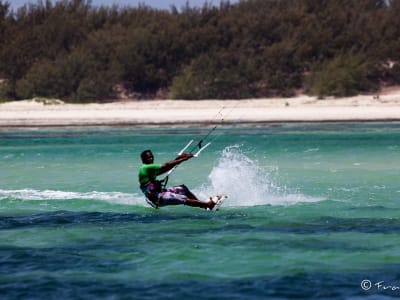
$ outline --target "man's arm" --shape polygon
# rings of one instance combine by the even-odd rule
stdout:
[[[193,154],[189,154],[184,153],[180,155],[175,159],[170,161],[163,164],[160,170],[159,176],[160,175],[170,170],[174,167],[187,160],[193,157]]]

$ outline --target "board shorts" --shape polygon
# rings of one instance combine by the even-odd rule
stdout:
[[[151,183],[146,186],[146,187],[142,188],[141,187],[142,191],[146,197],[154,206],[159,207],[169,205],[174,205],[185,204],[188,198],[187,194],[189,192],[188,188],[184,185],[174,186],[166,188],[163,188],[161,192],[156,191],[155,184]]]

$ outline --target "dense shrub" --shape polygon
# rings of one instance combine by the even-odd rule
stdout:
[[[115,86],[137,97],[154,97],[161,94],[176,98],[198,99],[209,98],[238,98],[276,96],[292,96],[299,88],[320,96],[345,96],[375,91],[383,84],[400,84],[400,0],[344,0],[332,1],[310,0],[248,0],[233,4],[223,0],[218,8],[206,2],[202,8],[194,8],[187,5],[181,8],[171,7],[170,11],[152,9],[143,5],[135,8],[105,7],[93,7],[85,0],[37,1],[12,12],[7,1],[0,0],[0,98],[19,99],[34,97],[55,97],[70,101],[93,101],[117,97]]]
[[[310,94],[320,96],[318,97],[330,96],[343,97],[356,95],[361,92],[377,91],[379,87],[378,83],[373,80],[377,75],[377,66],[371,61],[363,55],[355,55],[343,54],[315,66],[315,68],[306,80],[307,89]]]

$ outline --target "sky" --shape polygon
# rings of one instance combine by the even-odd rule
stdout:
[[[202,7],[206,0],[91,0],[92,6],[101,6],[99,5],[110,6],[116,4],[121,7],[128,6],[136,7],[140,4],[144,4],[158,9],[170,9],[171,5],[173,5],[178,8],[178,9],[182,7],[188,2],[191,7]],[[35,0],[4,0],[11,4],[11,9],[15,10],[27,3],[31,3],[35,4],[39,1]],[[219,6],[220,0],[215,0],[211,1],[206,1]],[[230,3],[233,4],[239,2],[239,0],[230,0]],[[57,0],[53,0],[54,4]]]

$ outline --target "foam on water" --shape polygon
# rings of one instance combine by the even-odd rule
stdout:
[[[198,193],[203,197],[215,194],[223,194],[229,197],[223,206],[247,206],[264,205],[268,204],[273,205],[288,205],[303,202],[314,202],[323,200],[322,198],[318,198],[306,196],[299,193],[292,193],[288,187],[278,185],[273,179],[274,175],[271,171],[267,171],[261,168],[258,164],[243,153],[238,145],[225,148],[222,152],[221,156],[209,175],[209,185],[202,187]]]
[[[140,205],[145,203],[142,195],[117,192],[99,192],[95,191],[82,193],[78,192],[48,190],[24,189],[19,190],[0,190],[0,200],[9,199],[32,200],[30,201],[39,200],[64,200],[75,199],[105,201],[111,203],[131,205]]]

